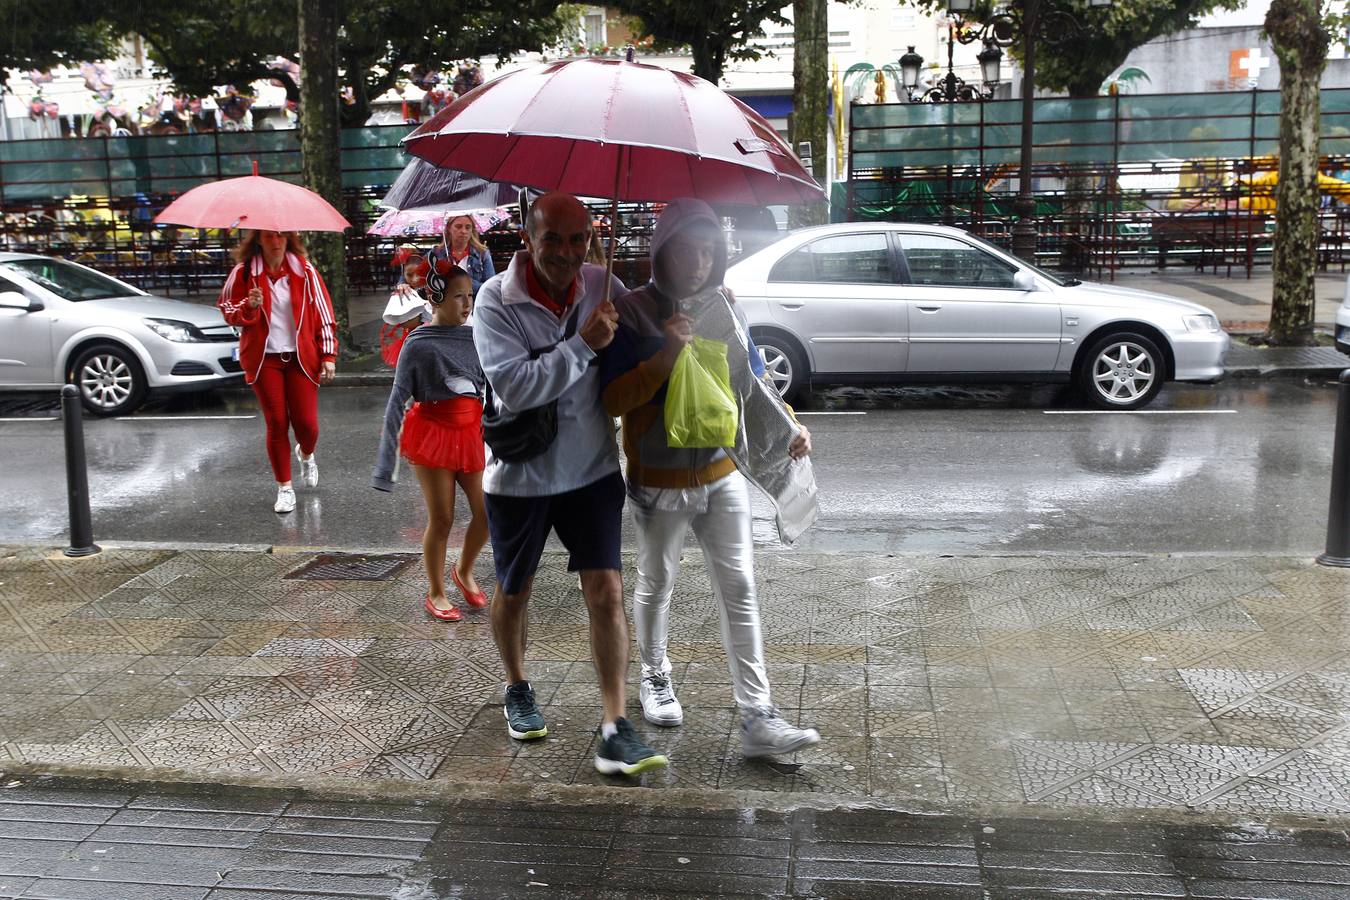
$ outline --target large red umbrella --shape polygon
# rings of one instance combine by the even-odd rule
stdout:
[[[630,60],[586,59],[548,64],[503,75],[465,94],[403,139],[410,152],[437,165],[469,172],[489,180],[612,200],[616,214],[618,201],[665,201],[690,196],[714,202],[758,205],[802,203],[826,199],[824,192],[769,123],[750,108],[702,78]],[[612,271],[616,228],[611,228],[608,264]]]
[[[440,166],[470,172],[490,180],[588,196],[637,201],[664,201],[693,196],[713,202],[759,205],[823,201],[825,194],[771,125],[753,110],[700,77],[622,60],[585,59],[545,65],[506,74],[464,95],[404,138],[408,151]]]
[[[350,226],[349,222],[321,196],[301,186],[258,175],[255,162],[253,174],[206,184],[190,189],[162,211],[154,220],[159,223],[170,223],[199,228],[241,228],[269,231],[342,231]]]

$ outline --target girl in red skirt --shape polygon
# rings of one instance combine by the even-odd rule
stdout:
[[[462,612],[448,597],[445,584],[446,547],[454,519],[455,485],[463,490],[472,513],[458,560],[450,572],[454,585],[470,607],[485,608],[488,599],[473,577],[473,566],[488,537],[482,482],[485,458],[481,424],[482,396],[486,382],[473,344],[472,329],[464,324],[472,308],[472,283],[468,273],[444,260],[430,259],[425,291],[435,312],[430,322],[410,332],[400,352],[372,482],[374,489],[392,491],[400,454],[414,466],[428,511],[428,524],[423,539],[424,562],[430,584],[424,605],[431,616],[442,621],[459,621]]]

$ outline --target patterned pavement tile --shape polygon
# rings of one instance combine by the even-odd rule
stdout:
[[[378,750],[352,733],[345,730],[312,735],[295,741],[268,745],[264,752],[286,772],[322,772],[361,760],[372,760],[378,755]]]
[[[1232,772],[1212,767],[1191,758],[1156,747],[1101,769],[1101,773],[1140,790],[1170,798],[1175,802],[1188,803],[1234,782],[1236,777]]]
[[[1155,807],[1169,805],[1172,801],[1165,795],[1151,793],[1134,785],[1124,783],[1102,775],[1093,775],[1065,785],[1053,792],[1040,797],[1035,801],[1047,805],[1119,807]]]
[[[1288,791],[1273,783],[1259,778],[1248,780],[1201,804],[1201,808],[1249,812],[1264,812],[1274,809],[1298,813],[1343,813],[1350,809],[1344,803],[1329,804],[1310,797]]]
[[[146,741],[138,744],[139,751],[155,765],[185,768],[190,768],[203,763],[209,765],[214,761],[236,756],[252,749],[246,742],[220,724],[210,724],[189,732]]]
[[[234,729],[252,743],[252,747],[270,747],[308,735],[327,732],[333,732],[342,727],[342,721],[318,706],[307,703],[301,703],[235,720],[231,723]]]
[[[1350,598],[1344,573],[1326,572],[1302,560],[1130,557],[1085,560],[1023,557],[895,558],[763,550],[756,559],[769,675],[784,716],[821,728],[822,748],[773,765],[742,760],[726,665],[707,577],[693,552],[680,576],[670,652],[687,722],[669,731],[644,726],[634,695],[627,712],[673,765],[632,787],[732,787],[853,797],[1085,804],[1123,807],[1204,805],[1235,810],[1341,811],[1350,800]],[[590,758],[599,711],[586,616],[573,579],[546,565],[534,597],[529,668],[552,731],[547,740],[524,745],[506,737],[500,708],[501,663],[482,615],[448,627],[419,614],[422,583],[414,571],[386,583],[338,584],[280,580],[310,556],[198,551],[159,554],[119,550],[87,566],[24,550],[0,557],[0,756],[272,773],[330,771],[341,777],[619,784],[594,773]]]

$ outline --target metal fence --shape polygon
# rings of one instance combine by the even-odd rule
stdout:
[[[1122,95],[1085,99],[1051,98],[1035,100],[1032,192],[1037,202],[1038,262],[1054,267],[1108,273],[1129,265],[1163,266],[1181,260],[1198,267],[1250,269],[1269,258],[1275,224],[1274,199],[1278,162],[1279,92],[1254,91],[1158,95]],[[839,221],[878,220],[931,222],[957,225],[1007,246],[1014,217],[1012,210],[1020,176],[1021,101],[989,101],[968,103],[854,105],[851,114],[849,181],[835,187],[834,217]],[[1350,170],[1350,88],[1322,91],[1321,151],[1324,179],[1322,262],[1342,265],[1350,219],[1350,183],[1334,177]]]
[[[184,294],[214,288],[229,269],[228,250],[235,238],[226,232],[154,225],[153,217],[177,195],[201,183],[250,173],[255,160],[261,174],[292,182],[301,181],[300,145],[296,131],[255,131],[177,135],[56,139],[0,142],[0,248],[45,253],[82,261],[150,290]],[[408,132],[407,126],[350,129],[342,131],[343,212],[354,225],[348,240],[348,268],[353,290],[369,289],[386,282],[384,242],[366,233],[379,212],[375,204],[405,164],[398,141]]]
[[[156,225],[153,217],[180,193],[199,184],[250,173],[255,160],[262,175],[298,183],[301,179],[300,143],[294,130],[186,135],[33,140],[0,143],[0,249],[42,253],[81,261],[145,289],[174,295],[216,290],[230,269],[229,251],[237,237],[228,231]],[[410,128],[399,125],[342,131],[343,213],[353,226],[346,234],[349,287],[354,292],[386,289],[400,274],[388,264],[395,246],[407,239],[370,235],[368,229],[383,211],[377,204],[409,159],[398,144]],[[646,256],[654,213],[647,204],[622,204],[616,273],[632,284],[647,278]],[[509,223],[483,236],[500,267],[522,243]],[[594,207],[597,220],[609,213],[607,205]]]

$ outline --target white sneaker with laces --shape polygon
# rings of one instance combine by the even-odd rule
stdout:
[[[672,682],[667,675],[653,674],[643,678],[640,684],[639,697],[645,720],[652,724],[665,727],[673,727],[681,725],[683,721],[682,707],[676,696]]]
[[[743,756],[750,758],[784,755],[816,745],[820,740],[820,734],[813,728],[797,728],[782,718],[776,708],[773,707],[742,713],[741,740]]]
[[[301,479],[304,486],[312,488],[318,485],[318,471],[317,462],[313,453],[306,459],[298,442],[295,448],[295,454],[300,463]]]
[[[278,488],[276,500],[274,506],[274,512],[281,514],[289,513],[293,512],[296,506],[296,495],[292,486],[282,486]]]

